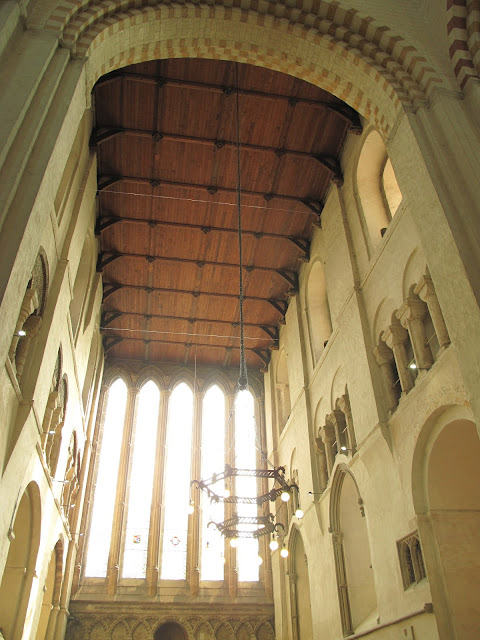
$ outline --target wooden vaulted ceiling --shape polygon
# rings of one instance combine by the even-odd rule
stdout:
[[[247,367],[259,370],[267,365],[271,349],[278,347],[278,325],[283,322],[289,296],[296,292],[299,265],[309,259],[309,242],[331,181],[342,181],[338,158],[348,129],[360,127],[357,114],[334,96],[293,77],[248,65],[206,60],[160,60],[131,66],[103,77],[94,88],[95,126],[91,140],[98,157],[98,212],[97,229],[101,242],[97,268],[103,272],[104,289],[102,331],[108,357],[178,363],[235,366],[239,365],[239,267],[237,193],[236,90],[238,78],[245,338]]]

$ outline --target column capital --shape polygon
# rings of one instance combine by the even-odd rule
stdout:
[[[392,349],[384,342],[382,340],[373,350],[373,354],[378,365],[381,366],[385,364],[389,364],[393,361],[394,357]]]
[[[426,304],[422,300],[413,298],[407,298],[403,303],[396,313],[397,318],[399,319],[403,327],[407,328],[409,321],[418,320],[422,320],[426,313]]]
[[[400,325],[395,324],[389,326],[387,330],[382,333],[382,340],[391,348],[405,343],[407,339],[407,331],[404,327]]]

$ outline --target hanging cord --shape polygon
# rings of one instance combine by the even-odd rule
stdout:
[[[239,267],[239,291],[240,313],[240,368],[238,386],[241,391],[245,390],[248,385],[248,380],[245,356],[244,335],[244,322],[243,307],[244,297],[243,274],[242,237],[241,200],[241,171],[240,148],[240,131],[239,98],[239,90],[238,63],[235,63],[236,89],[236,141],[237,163],[237,202],[238,224]]]

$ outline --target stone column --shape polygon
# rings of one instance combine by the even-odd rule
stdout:
[[[332,424],[335,431],[337,446],[338,451],[340,452],[342,446],[349,448],[348,435],[346,431],[346,423],[344,414],[340,410],[336,409],[328,416],[328,421]]]
[[[289,582],[290,600],[291,611],[292,631],[292,640],[301,640],[299,637],[298,611],[297,598],[297,575],[294,573],[288,573]]]
[[[325,450],[325,445],[321,437],[316,437],[316,449],[318,457],[319,472],[320,478],[320,489],[323,493],[328,483],[329,475]]]
[[[136,387],[129,387],[128,392],[125,415],[122,447],[120,459],[116,497],[116,504],[114,514],[110,550],[107,573],[107,591],[110,596],[116,593],[119,575],[120,549],[123,527],[125,512],[127,480],[131,455],[132,435],[138,396],[140,390]]]
[[[404,328],[408,330],[414,353],[417,368],[421,370],[428,370],[434,362],[430,348],[427,343],[427,339],[425,331],[424,320],[427,308],[425,303],[419,299],[407,298],[399,309],[396,314]]]
[[[57,407],[57,405],[59,394],[57,390],[53,390],[49,395],[46,407],[42,424],[41,446],[45,453],[47,444],[49,433],[52,429],[51,425],[53,413]]]
[[[403,394],[408,393],[413,386],[413,379],[408,366],[405,343],[408,338],[408,332],[400,325],[392,325],[382,334],[382,338],[386,344],[390,347],[393,352]]]
[[[343,414],[347,430],[348,442],[348,446],[351,450],[352,454],[354,454],[356,450],[356,439],[352,416],[350,403],[348,394],[344,394],[338,401],[338,405]]]
[[[387,410],[391,413],[394,411],[398,403],[398,398],[395,392],[395,382],[392,366],[394,359],[394,355],[392,350],[384,343],[382,342],[374,348],[373,353],[377,363],[380,367],[384,382],[386,397]],[[399,396],[402,389],[399,389]]]
[[[441,350],[442,351],[450,344],[450,340],[441,309],[437,298],[432,280],[430,276],[424,275],[420,280],[414,291],[427,305]]]
[[[188,564],[187,569],[187,574],[190,578],[190,594],[197,597],[199,591],[200,573],[200,548],[201,540],[200,532],[201,510],[200,506],[201,500],[200,490],[195,490],[192,497],[194,501],[194,512],[189,518],[189,533],[188,537],[189,547],[187,551]],[[192,455],[191,462],[191,480],[201,478],[201,454],[202,432],[203,404],[204,393],[195,390],[195,395],[193,415]]]
[[[157,433],[157,439],[154,474],[150,520],[149,539],[147,557],[147,566],[146,577],[149,595],[156,596],[159,574],[159,553],[160,533],[162,516],[163,476],[163,471],[166,457],[165,450],[169,399],[171,394],[171,390],[161,390],[160,395],[160,406],[158,418]]]
[[[344,637],[350,635],[354,632],[352,624],[349,600],[348,591],[343,545],[343,533],[339,531],[332,531],[332,537],[338,590],[339,598],[340,610],[343,632]]]
[[[264,419],[264,410],[265,400],[264,396],[255,398],[255,414],[257,442],[257,446],[260,450],[257,454],[257,468],[267,468],[268,466],[266,451],[266,437]],[[260,565],[259,572],[260,581],[264,584],[265,592],[269,597],[273,597],[273,581],[270,550],[269,543],[271,539],[270,535],[264,535],[259,537],[258,541],[259,547],[259,556],[263,559],[263,563]],[[265,495],[269,492],[268,478],[261,478],[259,481],[259,495]],[[266,517],[270,512],[270,502],[268,499],[259,509],[259,514]],[[263,452],[263,457],[260,452]]]
[[[336,439],[335,431],[332,425],[326,423],[321,432],[321,436],[324,443],[327,462],[328,474],[331,475],[332,471],[335,461],[335,457],[333,453],[333,445]]]

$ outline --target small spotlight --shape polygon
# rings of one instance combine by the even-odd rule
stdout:
[[[281,500],[284,502],[288,502],[290,499],[290,494],[288,491],[284,490],[281,494]]]
[[[230,545],[232,548],[236,548],[238,545],[238,539],[236,538],[231,538],[230,541]]]
[[[295,515],[298,519],[302,519],[304,515],[304,511],[299,508],[298,508],[295,513]]]
[[[341,451],[346,451],[348,450],[346,446],[342,446],[340,447]]]
[[[48,431],[49,436],[50,435],[54,435],[55,434],[55,430],[52,430]]]
[[[409,368],[412,369],[417,369],[417,367],[416,363],[412,362],[411,364],[410,362]]]
[[[275,551],[278,549],[279,545],[277,540],[273,539],[272,539],[269,544],[271,551]]]
[[[289,553],[287,548],[286,548],[283,546],[280,552],[280,554],[282,558],[287,558]]]
[[[22,329],[18,331],[18,336],[21,337],[25,337],[26,335],[26,331]]]

